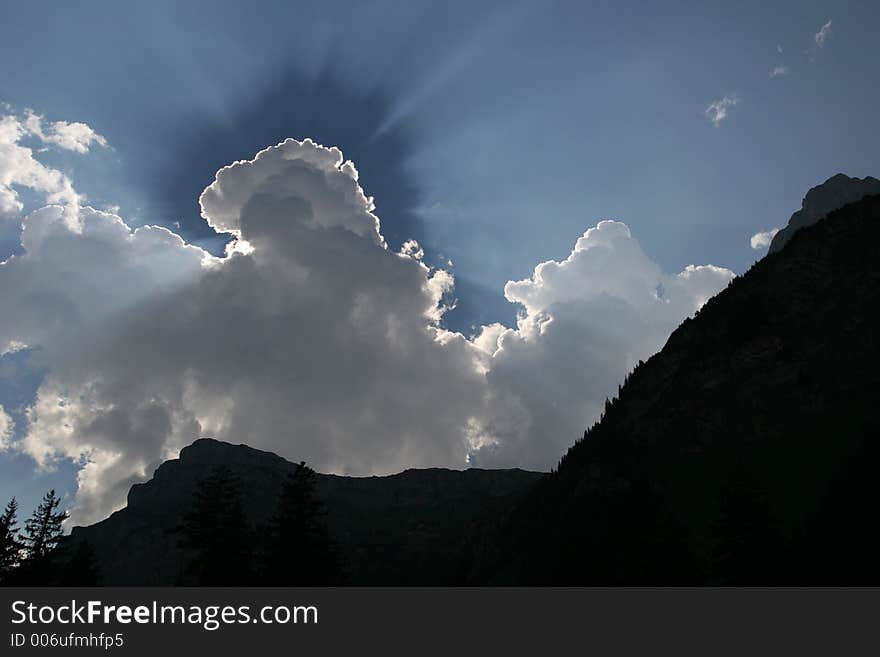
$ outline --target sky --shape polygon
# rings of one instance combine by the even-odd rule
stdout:
[[[880,7],[870,2],[633,3],[619,2],[400,3],[284,2],[18,3],[5,10],[0,37],[0,391],[0,499],[17,495],[28,510],[50,485],[58,488],[78,522],[92,522],[124,503],[126,489],[199,435],[243,442],[334,472],[371,475],[424,466],[550,468],[597,415],[629,368],[658,349],[678,323],[765,253],[774,229],[783,226],[808,189],[840,171],[858,177],[880,173],[876,29]]]

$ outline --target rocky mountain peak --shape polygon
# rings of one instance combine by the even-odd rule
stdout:
[[[880,180],[873,177],[857,178],[838,173],[808,191],[802,202],[802,207],[792,215],[787,225],[775,235],[769,248],[770,254],[781,250],[797,230],[817,222],[831,212],[870,195],[880,194]]]

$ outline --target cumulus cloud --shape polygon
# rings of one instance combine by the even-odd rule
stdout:
[[[5,411],[4,407],[0,404],[0,452],[8,448],[10,439],[11,439],[13,430],[13,422],[10,416]]]
[[[784,65],[778,65],[771,69],[769,73],[769,77],[773,78],[787,75],[790,71],[788,66]]]
[[[775,227],[767,231],[761,231],[751,236],[750,241],[750,245],[752,249],[759,250],[768,248],[774,237],[778,233],[780,229],[779,227]]]
[[[22,116],[8,114],[0,116],[0,218],[16,217],[25,207],[18,193],[18,188],[26,188],[38,194],[45,203],[59,204],[65,207],[69,221],[74,225],[78,208],[84,199],[75,190],[69,177],[58,170],[45,165],[36,158],[34,148],[24,142],[30,138],[40,143],[80,153],[87,153],[93,142],[106,147],[107,141],[84,123],[54,122],[44,126],[44,118],[29,110]]]
[[[356,168],[338,150],[290,140],[222,170],[200,199],[207,222],[235,233],[249,248],[233,248],[225,258],[215,259],[162,228],[129,229],[118,216],[83,209],[81,231],[71,230],[54,206],[27,217],[22,237],[25,252],[0,266],[0,306],[19,310],[0,319],[0,341],[40,345],[39,357],[49,371],[29,412],[29,427],[20,447],[47,467],[59,456],[82,461],[74,522],[94,521],[122,502],[128,486],[199,435],[246,443],[305,460],[321,470],[365,474],[394,472],[409,466],[463,466],[468,452],[465,429],[468,418],[480,410],[484,377],[479,368],[480,353],[460,335],[448,333],[436,325],[452,276],[421,263],[416,246],[396,253],[386,247],[372,203],[358,185]]]
[[[24,252],[0,264],[0,308],[15,310],[0,314],[0,354],[38,345],[53,365],[64,361],[67,352],[75,352],[80,341],[107,328],[122,313],[153,297],[166,293],[181,281],[189,279],[214,259],[200,249],[185,244],[181,238],[164,228],[149,226],[132,230],[118,216],[88,208],[80,208],[76,228],[70,225],[61,206],[47,206],[27,216],[23,221],[20,237]]]
[[[494,465],[548,468],[599,414],[603,402],[636,362],[660,348],[670,331],[729,281],[733,273],[710,265],[666,275],[642,250],[623,223],[606,221],[584,233],[566,260],[541,263],[530,278],[506,285],[505,296],[523,308],[516,327],[485,326],[471,339],[441,327],[454,282],[452,273],[425,265],[423,249],[412,239],[395,250],[387,246],[370,198],[359,185],[357,169],[337,150],[306,141],[288,140],[219,171],[199,200],[207,223],[238,238],[221,259],[213,257],[162,227],[129,228],[119,216],[83,207],[73,227],[60,206],[48,206],[23,220],[22,252],[0,265],[0,308],[16,309],[0,315],[0,349],[39,347],[31,356],[47,373],[27,414],[27,428],[14,445],[48,468],[60,457],[81,462],[73,522],[93,522],[123,503],[128,487],[200,435],[247,444],[308,462],[319,470],[362,475],[392,473],[408,467]]]
[[[719,99],[715,100],[708,104],[703,113],[715,127],[719,127],[723,121],[727,118],[730,109],[740,102],[737,94],[728,94]]]
[[[493,357],[488,374],[489,404],[484,424],[471,426],[472,433],[479,437],[475,461],[482,465],[550,467],[573,441],[600,415],[605,398],[613,395],[626,373],[639,361],[656,352],[676,326],[732,280],[732,271],[714,266],[690,266],[676,274],[667,274],[645,254],[624,223],[604,220],[579,238],[566,260],[545,262],[537,266],[529,279],[509,282],[504,289],[507,299],[523,306],[516,330],[495,325],[484,327],[474,342]]]
[[[814,36],[814,40],[816,47],[821,48],[832,35],[832,20],[830,19],[821,26]]]

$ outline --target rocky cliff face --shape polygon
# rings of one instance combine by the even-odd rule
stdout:
[[[843,174],[837,174],[819,185],[810,189],[802,202],[802,208],[792,215],[787,225],[774,236],[769,248],[769,253],[774,253],[782,249],[796,231],[817,222],[831,212],[851,203],[858,201],[866,196],[880,194],[880,180],[869,176],[861,179],[847,176]]]
[[[465,470],[428,469],[409,470],[393,476],[356,478],[319,474],[315,493],[326,505],[329,530],[341,547],[344,565],[351,584],[438,584],[462,581],[470,564],[467,546],[484,525],[507,507],[543,475],[520,470]],[[246,514],[258,529],[273,513],[284,476],[296,466],[277,455],[247,447],[202,439],[181,450],[180,458],[160,465],[149,482],[131,487],[127,506],[96,525],[73,528],[72,539],[88,539],[101,563],[104,585],[173,585],[182,571],[186,556],[178,546],[178,536],[174,531],[190,505],[196,485],[218,466],[227,466],[240,478]]]
[[[762,259],[672,334],[663,350],[633,372],[598,424],[565,455],[557,471],[537,485],[499,530],[475,575],[477,581],[531,583],[864,583],[880,581],[877,467],[880,462],[880,330],[880,196],[872,196],[831,213],[825,220],[797,231],[785,248]]]

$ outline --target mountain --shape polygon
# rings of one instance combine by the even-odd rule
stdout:
[[[804,227],[815,223],[831,212],[851,203],[858,201],[866,196],[880,194],[880,180],[869,176],[861,179],[847,176],[839,173],[817,186],[810,189],[803,200],[801,209],[794,213],[789,220],[788,224],[775,235],[769,247],[769,253],[774,253],[782,249],[796,231]]]
[[[438,469],[408,470],[392,476],[360,478],[317,474],[316,495],[326,504],[328,529],[340,548],[344,568],[350,584],[441,584],[461,582],[469,566],[469,538],[544,475],[521,470],[452,470]],[[180,535],[174,531],[191,505],[196,486],[219,466],[226,466],[240,479],[246,515],[257,528],[264,526],[274,510],[284,477],[297,466],[277,455],[247,447],[202,438],[182,450],[178,459],[163,463],[148,482],[131,487],[126,506],[95,525],[73,528],[71,541],[88,540],[101,564],[103,585],[174,585],[183,570],[187,556],[178,545]]]
[[[791,234],[785,249],[768,254],[677,329],[660,352],[634,369],[599,421],[566,454],[555,471],[538,483],[497,526],[474,563],[473,582],[532,584],[880,584],[880,489],[877,485],[880,444],[880,196],[869,196]],[[809,214],[850,193],[848,183],[835,177],[824,191],[811,190],[803,206]]]

